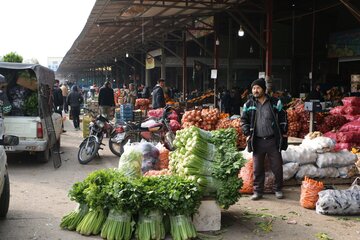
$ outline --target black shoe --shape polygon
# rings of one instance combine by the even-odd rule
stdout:
[[[284,197],[284,195],[282,191],[276,191],[275,194],[276,198],[279,199],[283,199]]]
[[[254,201],[259,200],[263,198],[263,195],[259,193],[255,192],[251,197],[250,199]]]
[[[62,130],[62,133],[68,132],[66,130]]]

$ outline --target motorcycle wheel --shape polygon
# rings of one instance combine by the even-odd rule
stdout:
[[[136,136],[134,135],[129,135],[125,137],[122,142],[118,143],[114,142],[111,141],[111,137],[109,140],[109,147],[112,153],[117,156],[119,157],[123,154],[124,150],[124,147],[126,143],[130,140],[130,144],[131,143],[136,141]]]
[[[86,164],[93,160],[98,152],[100,146],[95,137],[94,136],[90,136],[90,137],[85,138],[81,144],[80,143],[78,154],[78,160],[80,164]],[[87,143],[88,141],[88,145]],[[86,146],[87,144],[87,148]]]

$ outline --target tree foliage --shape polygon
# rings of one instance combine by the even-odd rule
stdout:
[[[23,57],[15,52],[11,52],[3,56],[3,60],[1,61],[6,62],[13,62],[22,63],[23,59]]]

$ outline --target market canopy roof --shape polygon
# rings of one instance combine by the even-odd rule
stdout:
[[[81,71],[95,67],[107,65],[110,61],[114,61],[115,57],[124,56],[128,52],[131,54],[143,53],[161,47],[161,43],[167,36],[167,34],[181,29],[194,27],[196,22],[205,17],[211,16],[226,9],[233,7],[245,2],[245,0],[163,0],[159,1],[147,0],[97,0],[92,10],[85,26],[81,33],[75,41],[61,63],[57,72],[61,74],[72,73]],[[174,39],[181,40],[181,36],[172,35]],[[213,26],[208,26],[210,30]]]

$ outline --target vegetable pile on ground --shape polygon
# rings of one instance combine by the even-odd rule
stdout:
[[[237,176],[239,171],[243,164],[244,160],[241,153],[236,149],[236,139],[237,135],[236,130],[232,128],[216,130],[211,132],[205,131],[196,127],[189,127],[178,131],[174,143],[177,149],[170,153],[170,169],[173,173],[196,181],[203,190],[206,196],[214,196],[221,207],[227,209],[231,205],[237,202],[240,195],[239,190],[243,182]]]
[[[195,126],[205,130],[214,130],[217,123],[219,119],[220,114],[218,108],[213,108],[215,109],[208,109],[196,110],[186,111],[183,116],[181,121],[183,129],[191,126]]]
[[[80,204],[79,209],[68,214],[63,217],[60,226],[64,229],[75,230],[84,235],[99,235],[105,239],[128,240],[135,236],[139,240],[156,240],[165,238],[164,218],[165,214],[170,217],[172,238],[182,240],[190,239],[198,236],[195,229],[189,217],[196,212],[200,204],[202,193],[198,187],[198,185],[191,180],[178,176],[168,176],[148,177],[130,178],[125,176],[123,172],[118,169],[101,169],[90,174],[82,182],[78,182],[74,184],[69,193],[70,198]]]

